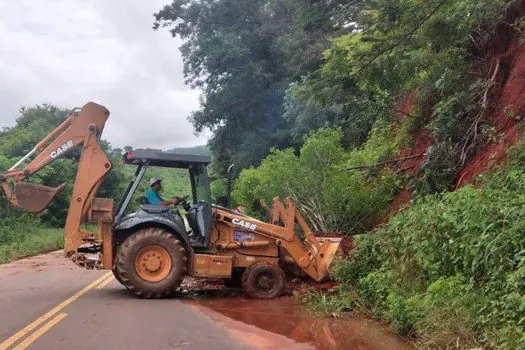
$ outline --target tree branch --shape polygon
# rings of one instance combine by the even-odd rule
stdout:
[[[415,116],[404,111],[399,109],[396,109],[395,112],[399,113],[411,118],[416,118]]]

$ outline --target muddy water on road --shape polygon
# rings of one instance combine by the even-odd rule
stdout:
[[[307,348],[330,349],[383,350],[412,349],[409,345],[392,334],[382,325],[374,321],[364,318],[359,319],[325,318],[316,317],[308,312],[292,297],[286,297],[270,300],[256,300],[243,298],[221,297],[188,299],[186,303],[206,314],[215,321],[223,324],[235,338],[258,348],[300,349]],[[283,336],[289,339],[285,342],[278,340],[283,338],[277,336]]]

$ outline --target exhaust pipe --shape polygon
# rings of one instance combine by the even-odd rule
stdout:
[[[232,190],[233,174],[234,164],[232,164],[228,167],[227,172],[227,180],[226,199],[226,207],[230,209],[231,209],[232,200],[231,196]]]

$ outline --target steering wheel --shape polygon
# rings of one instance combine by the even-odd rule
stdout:
[[[189,204],[187,201],[190,195],[189,194],[181,198],[180,199],[179,205],[182,205],[185,210],[189,210],[190,205]]]

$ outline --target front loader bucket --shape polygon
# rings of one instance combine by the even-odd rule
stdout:
[[[16,205],[28,212],[33,213],[39,213],[48,208],[52,200],[59,192],[65,188],[66,184],[64,183],[55,188],[37,184],[25,183],[21,182],[15,184],[14,192],[16,200]]]
[[[317,269],[319,276],[318,281],[321,281],[325,279],[330,275],[331,271],[330,269],[335,257],[339,251],[339,247],[343,238],[321,237],[316,237],[320,244],[321,244],[320,251],[317,258]]]

